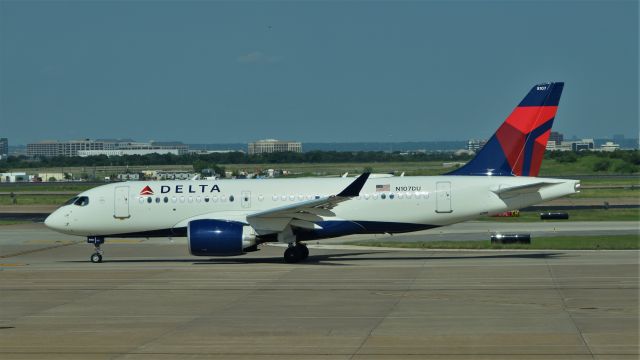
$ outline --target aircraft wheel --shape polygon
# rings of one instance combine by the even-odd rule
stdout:
[[[98,253],[95,253],[91,255],[90,260],[93,263],[101,263],[102,261],[102,255]]]
[[[301,256],[301,260],[308,258],[309,254],[309,250],[307,246],[305,244],[299,243],[296,246],[297,250],[299,251]]]
[[[294,246],[287,248],[284,253],[284,259],[286,263],[295,263],[299,262],[302,258],[302,253]]]

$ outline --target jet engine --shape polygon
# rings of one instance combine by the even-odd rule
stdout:
[[[188,223],[187,234],[190,254],[197,256],[227,256],[244,254],[244,252],[256,250],[256,235],[252,228],[240,222],[208,219],[192,220]]]

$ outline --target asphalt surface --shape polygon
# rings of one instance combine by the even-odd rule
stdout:
[[[245,256],[221,258],[196,258],[188,255],[184,239],[114,239],[105,245],[105,263],[95,265],[87,261],[93,249],[81,239],[52,233],[40,225],[0,226],[0,358],[97,359],[242,358],[284,359],[515,359],[638,359],[638,295],[639,251],[460,251],[378,250],[329,244],[312,247],[307,263],[283,264],[281,247],[267,246]]]

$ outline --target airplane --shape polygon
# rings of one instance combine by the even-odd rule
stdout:
[[[434,228],[529,206],[579,192],[579,180],[537,178],[564,84],[555,82],[535,85],[477,154],[466,164],[442,176],[373,177],[366,172],[357,177],[274,179],[156,181],[137,181],[106,184],[83,192],[69,200],[45,219],[46,226],[61,233],[84,236],[96,249],[89,259],[96,264],[102,262],[103,252],[101,246],[107,238],[140,237],[187,237],[190,254],[196,256],[224,256],[241,255],[258,250],[258,245],[269,242],[289,244],[284,253],[284,262],[295,263],[308,258],[309,251],[304,241],[324,239],[354,234],[404,233]]]

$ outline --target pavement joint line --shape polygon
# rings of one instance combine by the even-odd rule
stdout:
[[[68,246],[81,243],[79,242],[81,241],[69,241],[71,242],[67,242],[60,244],[58,244],[51,246],[40,248],[28,250],[23,251],[6,255],[0,255],[0,259],[2,259],[19,256],[33,253],[38,252],[54,249],[56,248]]]
[[[562,305],[562,309],[567,315],[580,338],[584,346],[590,354],[592,359],[596,359],[595,355],[583,333],[573,317],[572,313],[566,304],[565,298],[560,287],[557,282],[552,268],[547,259],[545,259],[545,262],[547,269],[549,275],[556,292],[557,293]]]

